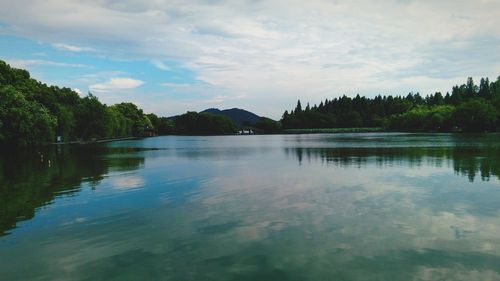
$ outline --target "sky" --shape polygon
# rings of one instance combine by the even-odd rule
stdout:
[[[299,98],[303,103],[317,104],[326,98],[361,95],[372,97],[380,94],[405,95],[413,91],[425,95],[439,91],[446,93],[454,85],[464,83],[469,75],[478,81],[481,76],[495,80],[500,74],[500,0],[443,0],[439,1],[385,0],[307,0],[147,0],[0,0],[0,58],[15,67],[29,70],[33,77],[45,83],[71,88],[85,96],[89,91],[105,103],[133,102],[148,112],[168,116],[215,107],[223,109],[235,107],[247,109],[257,114],[279,119],[285,109],[292,109]]]

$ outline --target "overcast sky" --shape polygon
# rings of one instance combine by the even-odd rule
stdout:
[[[342,95],[354,96],[358,93],[372,97],[379,94],[405,95],[411,91],[425,95],[437,91],[447,92],[453,85],[465,82],[468,76],[495,79],[500,73],[500,0],[452,0],[430,1],[392,0],[371,1],[313,0],[254,0],[250,1],[190,0],[0,0],[0,58],[16,67],[28,69],[34,77],[47,83],[74,88],[86,95],[89,90],[107,104],[125,101],[134,102],[146,111],[168,116],[191,110],[197,111],[211,107],[225,108],[238,107],[278,119],[284,110],[294,107],[297,100],[314,103]]]

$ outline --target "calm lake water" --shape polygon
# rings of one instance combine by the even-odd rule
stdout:
[[[500,280],[500,135],[406,134],[367,134],[340,134],[200,137],[174,136],[108,143],[96,146],[68,146],[32,151],[2,150],[0,158],[0,281],[33,280],[357,280]]]

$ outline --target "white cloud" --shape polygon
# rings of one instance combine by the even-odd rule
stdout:
[[[74,88],[73,91],[77,93],[80,97],[83,97],[84,95],[80,89],[78,88]]]
[[[225,102],[229,100],[239,100],[245,98],[245,96],[243,95],[236,95],[238,96],[232,95],[217,95],[213,97],[210,98],[210,99],[203,101],[207,104],[219,104]]]
[[[52,46],[57,49],[65,51],[76,52],[95,51],[94,49],[87,47],[81,47],[73,45],[60,43],[59,43],[52,44]]]
[[[103,80],[111,79],[111,78],[119,76],[128,76],[129,74],[125,72],[116,70],[114,71],[100,71],[96,73],[86,74],[79,77],[76,81],[81,84],[85,84],[88,85],[100,83]]]
[[[12,2],[0,11],[0,21],[7,23],[5,31],[48,43],[72,42],[77,45],[61,44],[68,49],[78,50],[83,46],[94,46],[105,56],[121,59],[138,59],[150,61],[159,69],[169,70],[164,61],[173,60],[194,72],[196,79],[219,88],[219,95],[245,95],[254,108],[269,107],[272,115],[279,116],[285,107],[293,106],[298,98],[314,102],[342,94],[404,94],[410,91],[447,91],[454,83],[462,83],[467,76],[488,76],[494,79],[500,72],[500,18],[498,14],[500,1],[468,1],[464,0],[426,1],[385,0],[381,1],[280,0],[258,1],[208,1],[204,0],[184,1],[157,0],[153,1],[70,0],[66,1],[6,1]]]
[[[106,82],[94,84],[88,87],[91,91],[100,92],[107,92],[117,90],[123,90],[134,89],[139,87],[144,84],[144,81],[138,80],[131,78],[112,78]]]
[[[169,71],[172,69],[164,63],[165,62],[154,60],[156,61],[152,61],[152,64],[157,68],[164,71]]]
[[[12,59],[8,59],[7,61],[12,67],[26,69],[24,68],[28,68],[32,66],[41,65],[45,65],[63,67],[71,67],[82,68],[87,67],[86,65],[82,64],[78,64],[64,63],[47,60],[28,60]]]
[[[184,83],[174,83],[164,82],[166,83],[161,83],[160,85],[165,87],[172,88],[186,88],[194,86],[192,84]]]

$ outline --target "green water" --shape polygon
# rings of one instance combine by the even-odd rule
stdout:
[[[35,280],[330,280],[500,280],[500,135],[403,134],[364,133],[347,134],[201,137],[161,137],[104,144],[97,146],[68,146],[19,151],[12,149],[0,150],[0,281]]]

